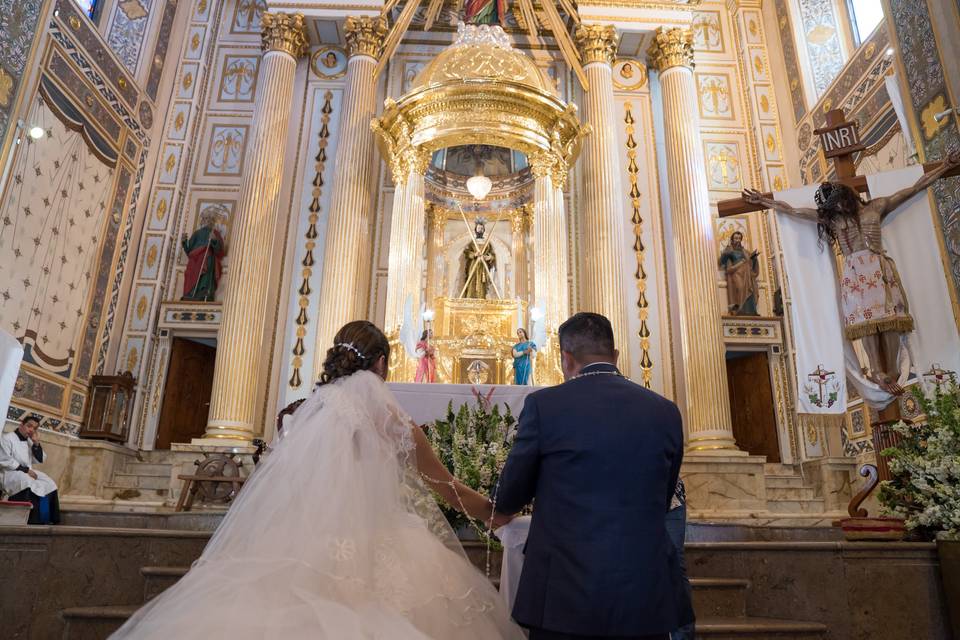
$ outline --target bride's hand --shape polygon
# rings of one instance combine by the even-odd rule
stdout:
[[[497,529],[510,523],[516,516],[510,516],[506,515],[496,512],[494,512],[493,516],[490,523],[490,529]]]

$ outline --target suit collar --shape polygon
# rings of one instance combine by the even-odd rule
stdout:
[[[579,371],[577,375],[581,375],[587,373],[608,371],[609,372],[619,372],[618,368],[614,364],[606,362],[597,362],[585,366]]]

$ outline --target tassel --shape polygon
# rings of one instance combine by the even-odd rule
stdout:
[[[307,267],[312,267],[314,264],[314,259],[312,253],[312,251],[308,251],[305,256],[302,262],[302,266]]]
[[[297,318],[296,323],[300,325],[306,325],[308,322],[308,318],[306,313],[305,308],[301,308],[300,312]]]
[[[315,156],[315,161],[318,162],[325,162],[327,159],[325,148],[321,148],[316,157]]]
[[[309,296],[312,292],[312,291],[309,285],[309,281],[305,278],[299,290],[299,294],[303,296]]]
[[[311,186],[320,187],[324,186],[324,183],[321,172],[317,172]]]
[[[296,356],[301,356],[305,353],[305,349],[303,341],[303,338],[298,338],[292,353]]]
[[[298,388],[301,386],[302,382],[299,372],[299,368],[295,368],[292,376],[289,382],[289,385],[294,388]]]
[[[306,232],[305,237],[310,240],[316,239],[318,236],[318,232],[316,228],[315,224],[311,224]]]

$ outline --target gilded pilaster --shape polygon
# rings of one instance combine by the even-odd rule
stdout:
[[[261,397],[259,376],[267,355],[262,340],[265,331],[272,243],[279,213],[280,188],[284,172],[282,152],[288,132],[297,59],[305,49],[306,41],[302,15],[264,13],[263,18],[263,51],[252,128],[240,194],[234,221],[231,266],[224,297],[223,319],[220,327],[207,431],[200,443],[247,443],[253,438],[257,399]]]
[[[681,347],[683,358],[682,370],[689,449],[698,451],[735,450],[736,446],[732,431],[723,339],[716,282],[716,265],[713,216],[710,208],[705,162],[699,129],[698,102],[692,71],[693,64],[692,33],[687,29],[659,29],[648,52],[652,66],[658,70],[663,102],[667,173],[676,268]]]
[[[513,269],[515,284],[515,295],[524,301],[528,298],[529,282],[528,260],[527,253],[528,216],[526,205],[522,205],[511,218],[512,234],[512,249]]]
[[[426,212],[428,229],[427,246],[426,303],[429,308],[435,299],[443,294],[442,289],[443,251],[446,222],[446,210],[428,203]]]
[[[349,50],[339,143],[337,148],[321,282],[314,370],[318,370],[338,328],[350,321],[367,317],[367,296],[370,284],[372,242],[371,237],[375,169],[373,134],[369,126],[376,109],[376,84],[374,71],[386,31],[386,23],[382,18],[361,17],[346,19],[345,34]]]
[[[583,198],[581,232],[580,290],[583,310],[601,313],[612,322],[616,346],[621,351],[620,368],[628,376],[630,365],[624,292],[622,252],[626,250],[623,230],[624,220],[621,174],[617,147],[613,89],[612,63],[618,42],[615,28],[609,25],[581,25],[575,33],[590,88],[584,95],[584,116],[593,133],[585,138],[580,164],[583,178]]]

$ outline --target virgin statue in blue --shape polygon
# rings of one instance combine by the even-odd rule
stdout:
[[[514,373],[514,385],[534,385],[533,366],[533,361],[537,347],[535,343],[530,340],[526,330],[518,327],[517,331],[518,343],[514,345],[512,349]]]

